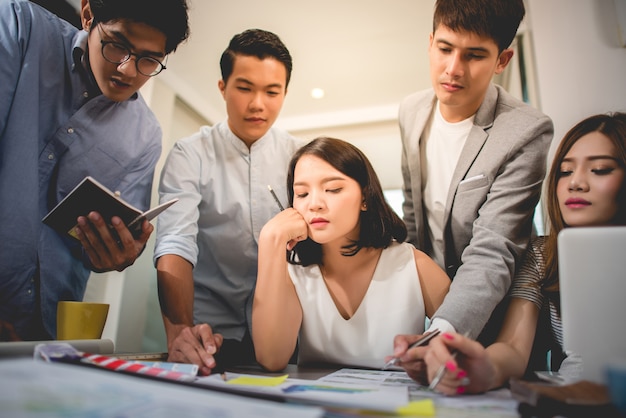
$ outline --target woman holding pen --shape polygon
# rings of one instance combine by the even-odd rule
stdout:
[[[252,333],[257,361],[268,370],[280,370],[286,366],[299,340],[299,363],[316,362],[368,367],[382,367],[386,355],[392,351],[393,339],[398,333],[423,333],[425,316],[432,315],[443,300],[450,283],[446,274],[426,255],[403,241],[406,237],[406,226],[385,201],[380,183],[370,163],[362,152],[347,142],[331,138],[318,138],[301,148],[292,158],[288,174],[288,192],[290,207],[279,213],[263,227],[259,240],[259,268],[252,315]]]
[[[414,366],[418,370],[422,358],[426,363],[429,381],[433,379],[437,370],[443,365],[447,371],[437,386],[437,390],[446,394],[483,392],[503,385],[511,378],[521,378],[533,365],[529,363],[532,351],[544,354],[550,347],[554,358],[560,351],[565,357],[558,372],[571,379],[580,374],[580,358],[570,353],[562,353],[562,341],[557,250],[557,236],[563,228],[572,227],[626,225],[626,113],[594,115],[580,122],[566,134],[556,152],[547,181],[547,211],[550,230],[549,235],[533,239],[509,293],[511,300],[503,326],[496,342],[485,349],[482,345],[460,335],[445,333],[433,340],[428,347],[408,350],[402,358],[404,366],[411,375]],[[544,323],[548,326],[547,341],[538,333]],[[399,336],[395,345],[407,345]],[[450,352],[458,353],[454,359]]]

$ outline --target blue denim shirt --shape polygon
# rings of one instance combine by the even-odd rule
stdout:
[[[54,338],[56,334],[56,305],[59,300],[81,300],[90,271],[88,262],[78,241],[60,236],[41,222],[46,213],[88,174],[113,190],[119,190],[126,201],[141,209],[148,209],[155,165],[161,153],[161,131],[156,119],[140,96],[136,95],[124,102],[113,102],[102,95],[92,78],[84,59],[88,34],[75,28],[37,5],[23,0],[0,0],[0,136],[0,320],[13,324],[19,336],[24,339]],[[44,331],[34,329],[43,320]]]

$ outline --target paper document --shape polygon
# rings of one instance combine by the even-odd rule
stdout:
[[[503,389],[491,391],[484,394],[472,395],[446,396],[428,389],[428,387],[419,384],[409,377],[405,371],[387,371],[344,368],[318,379],[318,381],[333,384],[365,384],[370,386],[389,387],[398,386],[405,387],[408,391],[410,401],[415,402],[426,399],[432,399],[438,415],[463,418],[491,418],[518,417],[517,408],[518,402],[513,399],[508,389]]]
[[[265,377],[254,375],[226,373],[226,381],[222,375],[212,375],[205,377],[197,377],[195,384],[219,388],[228,388],[244,393],[272,395],[282,398],[297,401],[308,404],[382,412],[390,412],[395,413],[397,409],[408,404],[409,400],[407,388],[402,386],[392,386],[386,387],[364,383],[357,384],[351,383],[336,383],[312,380],[286,378],[282,383],[272,386],[269,382],[275,383],[276,376]],[[248,379],[249,385],[238,384],[234,385],[228,383],[234,380],[240,381]],[[262,379],[269,379],[267,384],[262,383]]]

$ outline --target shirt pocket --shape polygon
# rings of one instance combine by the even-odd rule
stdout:
[[[459,184],[457,188],[457,193],[463,193],[482,188],[489,186],[490,182],[488,177],[484,174],[480,174],[478,175],[472,176],[462,180]]]
[[[115,188],[119,185],[127,171],[122,155],[112,155],[104,149],[95,146],[77,156],[71,155],[61,161],[59,167],[57,182],[57,198],[62,198],[68,194],[75,186],[87,176],[91,176],[115,193]]]

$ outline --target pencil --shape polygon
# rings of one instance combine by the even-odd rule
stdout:
[[[285,210],[284,209],[284,208],[277,196],[270,185],[267,185],[268,189],[272,195],[277,204],[281,211]]]

